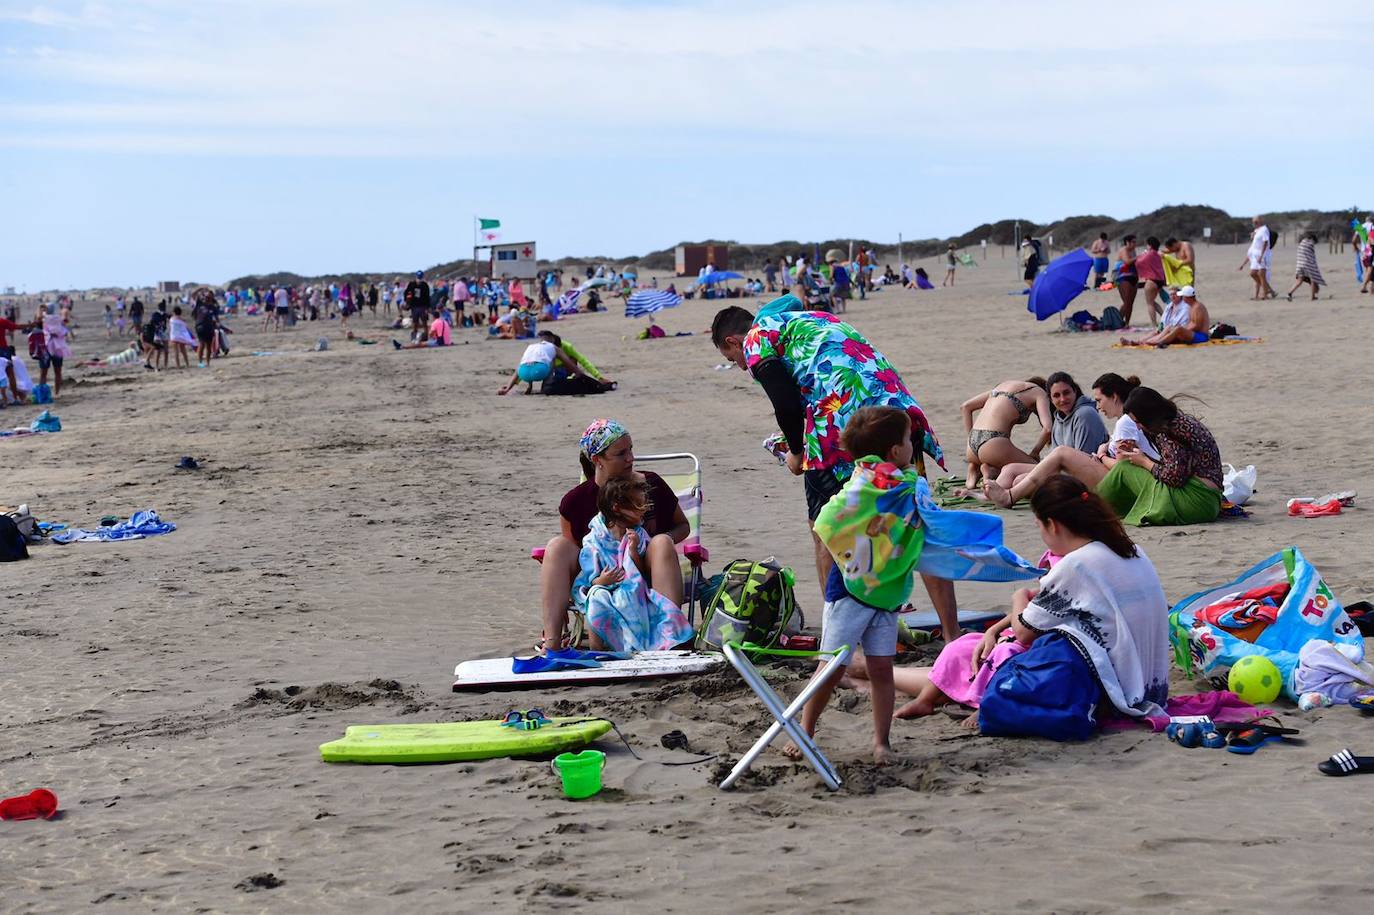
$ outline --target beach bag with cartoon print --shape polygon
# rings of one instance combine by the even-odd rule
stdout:
[[[1183,598],[1170,613],[1170,628],[1176,663],[1188,676],[1230,667],[1247,655],[1259,654],[1273,662],[1283,676],[1284,694],[1296,702],[1293,674],[1299,665],[1299,651],[1313,639],[1332,643],[1345,658],[1357,664],[1365,658],[1362,634],[1313,565],[1293,546],[1270,556],[1229,583]]]
[[[706,606],[694,645],[697,650],[720,652],[726,642],[749,643],[764,648],[774,647],[783,633],[799,631],[793,616],[799,616],[794,595],[794,573],[770,557],[762,561],[736,560],[728,564],[722,574],[721,583]]]

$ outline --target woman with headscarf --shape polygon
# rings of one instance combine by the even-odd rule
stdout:
[[[599,514],[598,495],[600,486],[612,478],[632,479],[648,486],[649,510],[641,522],[650,537],[646,555],[647,577],[654,590],[680,606],[682,599],[681,568],[675,546],[689,535],[690,526],[671,487],[655,472],[634,470],[633,442],[627,429],[615,420],[598,419],[587,428],[579,442],[579,455],[584,481],[566,493],[559,504],[561,532],[547,543],[540,572],[543,632],[539,645],[540,649],[558,649],[564,644],[573,583],[579,571],[579,553],[593,519]]]

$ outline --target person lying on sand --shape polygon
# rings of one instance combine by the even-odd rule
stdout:
[[[1210,338],[1210,318],[1207,308],[1197,299],[1194,287],[1186,286],[1179,291],[1164,313],[1162,330],[1142,338],[1122,338],[1121,343],[1128,346],[1133,345],[1165,346],[1171,344],[1182,344],[1189,345],[1207,342]]]

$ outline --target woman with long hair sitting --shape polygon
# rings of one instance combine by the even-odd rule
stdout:
[[[896,712],[897,718],[929,715],[941,704],[950,700],[978,708],[994,672],[1006,661],[1025,651],[1035,651],[1035,640],[1055,630],[1072,641],[1089,662],[1107,700],[1121,713],[1132,716],[1156,713],[1166,701],[1169,663],[1168,604],[1155,569],[1143,551],[1130,539],[1113,509],[1079,480],[1060,474],[1046,482],[1030,500],[1041,538],[1052,554],[1060,557],[1038,586],[1016,591],[1007,617],[982,634],[968,634],[947,645],[930,669],[897,668],[895,687],[917,697]]]
[[[1159,453],[1159,460],[1147,456],[1134,442],[1118,441],[1116,462],[1108,469],[1101,460],[1070,448],[1060,447],[1008,489],[993,482],[985,482],[984,491],[990,500],[1006,508],[1035,491],[1048,480],[1064,472],[1095,488],[1130,525],[1180,525],[1212,521],[1220,514],[1223,480],[1219,451],[1213,435],[1201,421],[1179,410],[1176,404],[1153,389],[1142,386],[1131,390],[1123,404],[1124,411],[1142,428]]]

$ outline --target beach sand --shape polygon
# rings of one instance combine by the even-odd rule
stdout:
[[[733,672],[631,686],[482,694],[449,692],[456,661],[528,651],[538,634],[537,568],[527,553],[557,530],[556,502],[577,479],[576,440],[590,419],[613,415],[632,429],[637,453],[691,449],[705,465],[704,532],[715,572],[729,559],[774,554],[797,570],[799,598],[813,626],[820,608],[800,485],[759,448],[774,425],[766,396],[738,371],[722,371],[705,331],[718,303],[691,301],[658,317],[665,328],[695,335],[643,342],[620,313],[575,316],[553,326],[622,385],[593,398],[494,397],[526,346],[464,331],[453,349],[395,353],[373,318],[355,322],[378,346],[343,342],[335,321],[262,335],[254,318],[233,318],[235,353],[202,371],[80,370],[53,408],[65,431],[40,438],[0,440],[0,503],[29,503],[39,519],[91,525],[101,516],[155,507],[178,531],[141,542],[35,546],[32,561],[0,566],[5,595],[0,621],[0,797],[45,785],[58,793],[64,812],[55,822],[0,823],[0,878],[7,912],[62,912],[101,902],[112,911],[289,911],[766,911],[827,905],[890,911],[1316,910],[1357,904],[1374,881],[1343,847],[1364,829],[1363,785],[1320,776],[1314,765],[1342,747],[1374,754],[1369,722],[1347,707],[1304,713],[1276,704],[1307,742],[1268,746],[1252,757],[1179,747],[1148,731],[1118,731],[1081,745],[979,738],[942,716],[894,725],[895,767],[871,767],[868,698],[842,690],[823,719],[817,739],[847,782],[838,794],[772,749],[733,793],[714,786],[770,719]],[[1356,293],[1348,257],[1320,256],[1335,300],[1249,303],[1241,248],[1199,248],[1199,293],[1213,314],[1264,344],[1145,352],[1110,349],[1115,334],[1063,334],[1028,317],[1011,257],[960,270],[955,290],[880,292],[846,316],[898,365],[962,474],[959,403],[1003,379],[1068,369],[1085,387],[1105,370],[1138,375],[1167,394],[1193,392],[1227,462],[1260,470],[1252,517],[1187,528],[1132,531],[1157,566],[1170,601],[1226,580],[1280,548],[1298,544],[1345,603],[1374,592],[1373,534],[1359,507],[1332,519],[1288,519],[1285,499],[1352,487],[1374,499],[1374,451],[1361,351],[1370,301]],[[604,793],[582,803],[564,800],[546,762],[506,760],[406,768],[324,765],[316,748],[351,724],[482,719],[529,707],[610,716],[643,760],[608,735]],[[1032,560],[1043,552],[1029,511],[1005,512],[1008,545]],[[658,737],[675,728],[717,761],[671,768]],[[80,306],[79,357],[113,353],[93,305]],[[963,607],[1004,608],[1010,585],[960,585]],[[1288,288],[1294,248],[1280,248],[1274,285]],[[1100,313],[1117,295],[1090,292],[1073,304]],[[28,424],[37,407],[0,411],[0,425]],[[805,674],[781,670],[778,685],[793,694]],[[1210,689],[1174,673],[1174,693]],[[182,454],[203,462],[199,473],[173,469]],[[306,352],[324,334],[330,351]]]

